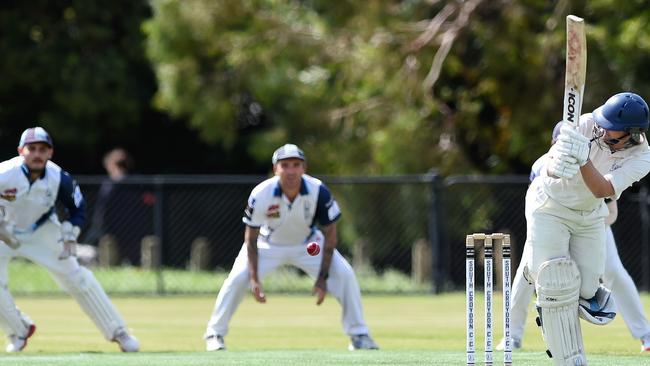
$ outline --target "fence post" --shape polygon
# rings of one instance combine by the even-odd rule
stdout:
[[[161,295],[165,293],[164,279],[162,274],[163,252],[163,246],[165,241],[164,234],[164,178],[160,176],[154,177],[154,188],[155,200],[153,210],[153,223],[154,235],[159,239],[159,244],[157,247],[158,253],[157,251],[158,264],[155,269],[156,275],[157,294]]]
[[[431,269],[432,271],[432,266],[431,259],[432,261],[431,247],[425,239],[419,239],[412,245],[412,262],[411,277],[414,282],[418,284],[428,283],[432,277]]]
[[[443,228],[444,230],[443,216],[441,212],[442,208],[442,200],[441,202],[443,184],[443,180],[437,170],[433,169],[429,172],[431,188],[431,195],[429,204],[428,223],[428,231],[429,241],[431,248],[432,277],[433,293],[437,294],[443,291],[447,279],[446,258],[447,249],[443,242]]]
[[[209,239],[205,237],[197,237],[192,243],[190,252],[189,271],[201,271],[208,270],[209,268],[211,256],[211,247]]]
[[[370,246],[368,241],[365,237],[361,237],[354,243],[353,252],[352,265],[355,271],[359,273],[367,273],[371,267],[370,260]]]
[[[118,244],[114,236],[109,234],[104,234],[100,239],[98,245],[98,260],[99,266],[104,267],[110,267],[118,265],[120,261],[119,254]]]
[[[161,240],[155,235],[148,235],[143,238],[141,242],[141,267],[144,269],[158,271],[161,265],[160,250]]]

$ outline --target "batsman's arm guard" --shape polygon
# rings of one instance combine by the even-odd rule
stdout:
[[[575,262],[570,259],[562,257],[543,262],[539,269],[536,282],[537,300],[536,304],[539,315],[538,323],[542,328],[543,337],[549,349],[549,354],[554,360],[555,365],[561,366],[568,365],[574,366],[587,364],[578,313],[578,304],[581,281],[579,271]]]

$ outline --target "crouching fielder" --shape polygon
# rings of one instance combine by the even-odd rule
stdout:
[[[615,95],[594,111],[581,116],[577,128],[563,125],[557,143],[551,147],[546,171],[531,183],[526,196],[527,244],[530,248],[527,254],[525,274],[535,281],[538,294],[537,304],[545,340],[556,365],[587,365],[577,315],[597,324],[607,324],[615,315],[613,301],[609,296],[609,290],[600,285],[605,263],[605,230],[604,219],[609,213],[603,198],[618,199],[623,191],[650,172],[650,151],[645,134],[648,128],[648,104],[639,96],[632,93],[621,93]]]
[[[138,352],[139,342],[127,332],[126,324],[109,299],[99,283],[88,269],[79,265],[75,256],[75,248],[80,229],[84,222],[85,203],[81,191],[69,174],[50,160],[53,153],[53,143],[48,133],[40,127],[26,129],[21,137],[18,148],[19,156],[0,163],[0,240],[5,243],[0,243],[0,326],[8,336],[7,352],[18,352],[25,348],[28,339],[34,334],[36,327],[30,318],[18,309],[8,289],[8,264],[13,257],[23,257],[46,268],[57,283],[74,298],[103,334],[106,339],[117,342],[123,352]],[[63,205],[68,216],[61,224],[56,212],[57,202]]]

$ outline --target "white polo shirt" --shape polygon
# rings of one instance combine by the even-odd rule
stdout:
[[[85,204],[83,196],[78,186],[68,173],[64,171],[55,163],[48,161],[42,176],[30,184],[28,177],[29,169],[24,163],[22,155],[0,163],[0,206],[4,207],[6,218],[15,224],[15,234],[29,234],[45,222],[49,220],[59,223],[55,210],[56,202],[61,202],[69,215],[68,219],[74,226],[82,226],[85,219]]]
[[[305,243],[318,230],[317,225],[325,226],[338,220],[341,214],[339,207],[337,203],[326,186],[319,180],[304,173],[302,177],[300,192],[291,203],[281,190],[279,177],[275,176],[262,182],[253,189],[249,198],[243,221],[248,226],[260,228],[260,235],[259,239],[273,245],[296,245]]]
[[[613,153],[606,147],[601,149],[596,142],[592,142],[589,157],[596,169],[611,181],[615,193],[614,199],[618,199],[624,190],[647,175],[650,170],[650,149],[645,139],[641,144]],[[559,179],[548,176],[546,169],[542,169],[541,173],[544,178],[544,189],[547,195],[564,206],[576,210],[591,211],[597,209],[603,202],[602,198],[596,198],[585,184],[580,172],[570,179]],[[578,131],[588,138],[592,138],[595,122],[591,113],[581,115]],[[548,153],[553,154],[552,150]]]

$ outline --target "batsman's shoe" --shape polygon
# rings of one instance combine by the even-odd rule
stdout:
[[[211,335],[206,338],[206,350],[208,351],[212,351],[225,350],[226,348],[225,344],[224,337],[220,335]]]
[[[366,349],[367,350],[378,350],[379,348],[378,346],[370,336],[366,334],[360,335],[354,335],[350,337],[351,341],[348,347],[349,351]]]
[[[112,341],[117,342],[122,352],[138,352],[140,348],[139,341],[133,336],[124,330],[120,330],[116,335]]]
[[[647,334],[641,338],[642,345],[641,346],[641,352],[650,352],[650,334]]]
[[[6,352],[10,353],[19,352],[23,350],[27,346],[27,342],[29,338],[33,335],[36,330],[36,326],[34,324],[30,324],[29,326],[27,335],[23,337],[19,337],[14,335],[9,336],[9,343],[6,347]]]
[[[519,339],[512,338],[511,341],[511,348],[512,350],[519,349],[522,347],[522,341]],[[498,351],[503,351],[505,348],[505,340],[506,339],[502,338],[498,345],[494,348]]]

